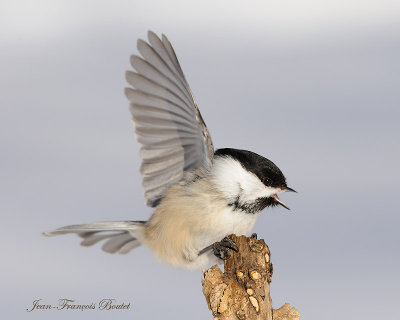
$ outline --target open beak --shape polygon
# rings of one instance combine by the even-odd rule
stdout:
[[[272,197],[274,198],[276,202],[285,208],[289,210],[291,209],[285,204],[285,203],[280,200],[277,194],[274,194]],[[294,189],[293,191],[295,192]]]

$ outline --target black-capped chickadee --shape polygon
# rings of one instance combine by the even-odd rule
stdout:
[[[230,234],[247,235],[251,232],[259,213],[266,207],[280,205],[289,209],[278,197],[278,192],[295,191],[287,186],[285,177],[277,166],[269,160],[253,152],[228,148],[214,151],[211,137],[193,97],[192,93],[183,73],[173,48],[167,37],[163,35],[161,39],[151,31],[147,34],[149,43],[138,39],[137,47],[143,58],[135,55],[131,56],[131,63],[136,72],[128,71],[126,75],[127,81],[133,88],[126,88],[125,92],[129,101],[137,140],[143,145],[140,152],[142,163],[140,170],[143,177],[143,184],[148,206],[156,208],[148,221],[127,221],[99,222],[63,227],[44,234],[49,236],[70,233],[75,233],[83,238],[82,245],[89,246],[105,239],[103,250],[107,252],[125,254],[142,244],[147,246],[162,260],[174,265],[192,269],[201,268],[229,257],[230,249],[237,250],[235,243],[226,237]]]

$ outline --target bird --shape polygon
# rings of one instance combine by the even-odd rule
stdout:
[[[130,110],[137,140],[141,145],[140,156],[142,160],[140,171],[148,207],[155,208],[148,221],[106,221],[66,226],[42,234],[49,236],[73,233],[83,238],[81,245],[88,247],[104,240],[102,248],[105,252],[125,254],[142,245],[146,246],[162,261],[174,266],[189,269],[200,269],[215,263],[221,263],[239,249],[228,234],[249,235],[253,228],[260,213],[266,208],[279,205],[290,210],[288,206],[277,196],[280,192],[297,192],[288,186],[282,172],[273,162],[262,156],[250,151],[231,148],[222,148],[215,151],[209,131],[200,112],[171,43],[164,34],[159,38],[154,32],[148,31],[148,43],[140,38],[137,42],[137,48],[141,56],[131,55],[130,62],[134,71],[126,71],[126,80],[129,85],[125,90],[125,94],[130,103]]]

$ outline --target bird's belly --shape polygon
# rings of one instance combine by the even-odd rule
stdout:
[[[205,247],[206,247],[215,242],[221,241],[225,237],[231,234],[236,234],[237,236],[244,235],[249,235],[253,228],[259,214],[252,214],[246,213],[238,210],[232,211],[229,207],[221,212],[215,213],[211,217],[208,228],[208,232],[200,237],[196,246],[199,251]]]
[[[230,207],[226,207],[219,205],[206,206],[181,203],[172,203],[166,210],[165,206],[160,206],[148,222],[144,239],[144,243],[152,249],[157,255],[161,259],[174,265],[194,269],[218,262],[211,249],[206,253],[199,255],[199,252],[208,247],[212,244],[220,241],[225,237],[231,234],[242,235],[248,235],[251,231],[256,221],[258,214],[250,214],[237,210],[233,211]],[[171,211],[169,208],[175,208]]]
[[[248,235],[254,227],[258,214],[250,214],[239,211],[233,211],[229,208],[219,212],[213,212],[213,214],[209,216],[209,223],[207,231],[197,236],[189,247],[187,253],[192,252],[192,257],[191,262],[186,265],[185,267],[192,269],[200,268],[221,262],[214,254],[212,249],[198,256],[198,252],[216,242],[220,241],[225,237],[231,234],[242,235]]]

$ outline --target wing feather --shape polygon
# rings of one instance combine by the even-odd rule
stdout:
[[[155,33],[154,33],[150,31],[149,30],[148,37],[150,43],[154,49],[174,73],[177,78],[182,82],[187,89],[188,93],[191,90],[188,90],[188,86],[186,85],[186,81],[184,78],[183,73],[180,69],[179,62],[178,65],[178,69],[177,66],[171,58],[165,46]]]
[[[167,88],[183,99],[189,105],[191,104],[189,96],[185,93],[183,88],[157,70],[156,68],[140,57],[132,54],[131,59],[131,64],[134,69],[140,74],[141,74],[148,79],[158,84]]]
[[[183,99],[177,94],[172,91],[168,88],[161,85],[137,73],[131,71],[127,71],[126,76],[127,82],[134,87],[139,90],[144,92],[151,93],[161,98],[164,98],[184,108],[188,108],[187,102]]]
[[[167,163],[164,162],[160,162],[144,165],[140,168],[142,168],[141,172],[144,177],[148,176],[152,176],[160,174],[166,171],[174,171],[175,169],[179,169],[183,167],[184,166],[184,162],[180,159],[172,159],[171,161]]]
[[[142,145],[140,153],[142,160],[140,171],[143,178],[142,183],[145,189],[145,195],[149,206],[156,206],[170,187],[181,180],[185,171],[194,171],[200,166],[208,167],[212,165],[214,151],[210,135],[198,109],[187,81],[180,66],[174,50],[168,39],[163,34],[161,39],[149,30],[148,37],[149,43],[138,39],[137,46],[138,50],[142,57],[131,55],[131,65],[137,72],[127,71],[126,79],[131,88],[126,88],[125,93],[130,103],[130,109],[135,129],[135,136]],[[121,241],[126,240],[121,237]]]
[[[176,104],[169,100],[165,98],[159,97],[155,95],[141,91],[133,89],[128,90],[127,88],[128,95],[128,99],[131,99],[134,103],[161,109],[164,110],[172,110],[176,112],[182,112],[182,115],[186,114],[188,120],[192,120],[189,118],[194,116],[189,110],[178,104]]]

